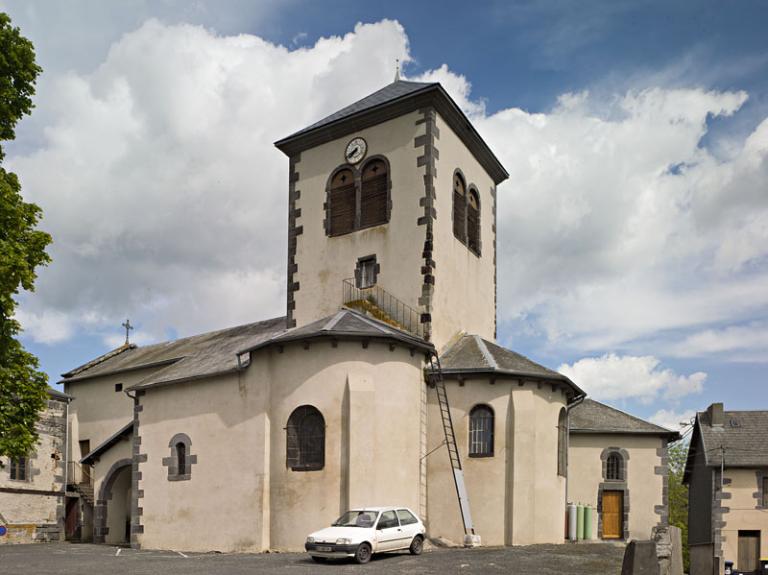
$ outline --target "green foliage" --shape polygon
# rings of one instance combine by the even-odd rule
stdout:
[[[669,447],[669,475],[668,482],[670,525],[676,526],[681,529],[681,535],[683,551],[683,558],[685,573],[689,572],[690,564],[688,541],[688,487],[682,483],[688,451],[688,442],[681,441]]]
[[[18,339],[21,327],[15,317],[17,303],[15,298],[21,290],[33,291],[36,277],[35,268],[48,263],[50,259],[45,250],[51,239],[48,234],[35,229],[42,213],[38,206],[23,201],[18,177],[0,167],[0,455],[15,457],[24,456],[32,450],[38,439],[35,424],[40,412],[45,406],[47,391],[47,376],[38,370],[38,360],[24,349]],[[13,139],[15,126],[20,118],[31,111],[35,80],[40,71],[36,63],[32,43],[20,35],[18,28],[13,28],[7,15],[0,12],[0,140]],[[0,147],[0,161],[5,156]]]
[[[42,71],[35,61],[35,54],[33,44],[21,35],[19,29],[12,26],[10,18],[6,13],[0,13],[0,140],[12,140],[15,136],[15,125],[25,114],[29,114],[33,108],[32,97],[35,92],[34,86],[38,74]],[[0,146],[0,160],[4,159],[4,152]]]

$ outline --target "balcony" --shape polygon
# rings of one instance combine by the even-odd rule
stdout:
[[[385,290],[375,285],[368,288],[358,288],[354,279],[344,279],[343,284],[343,305],[362,313],[398,329],[408,332],[423,339],[423,330],[420,313]]]

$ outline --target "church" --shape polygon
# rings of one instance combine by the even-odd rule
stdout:
[[[466,544],[515,545],[564,542],[569,485],[569,413],[584,403],[585,393],[566,377],[496,343],[497,261],[497,187],[509,174],[441,84],[395,79],[393,83],[275,144],[288,157],[287,296],[284,316],[149,346],[127,344],[64,374],[62,383],[72,399],[68,414],[70,451],[77,462],[69,478],[68,498],[79,503],[75,539],[153,549],[237,552],[303,549],[306,534],[329,524],[348,508],[401,504],[419,513],[431,536]],[[637,481],[651,491],[632,505],[651,509],[636,526],[638,534],[666,522],[666,446],[674,433],[646,428],[648,457],[640,459],[619,443],[642,427],[634,419],[612,414],[619,427],[603,426],[585,450],[598,482],[585,488],[596,501],[613,479],[603,477],[600,445],[636,462]],[[591,408],[583,433],[605,413]],[[628,537],[629,515],[615,530],[619,539]]]

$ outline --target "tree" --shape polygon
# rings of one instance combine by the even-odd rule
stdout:
[[[17,176],[0,167],[0,456],[20,457],[28,454],[37,442],[38,436],[35,425],[46,400],[47,390],[47,376],[38,369],[39,365],[37,358],[25,350],[18,340],[21,327],[15,316],[17,302],[15,298],[21,290],[34,291],[35,267],[48,264],[50,259],[45,250],[52,237],[36,228],[42,213],[38,206],[23,201]],[[35,61],[35,54],[33,44],[21,35],[19,29],[13,27],[7,14],[0,12],[0,142],[14,139],[16,123],[32,110],[36,79],[41,70]],[[0,145],[0,163],[5,157],[5,150]]]
[[[688,454],[688,442],[680,441],[668,448],[669,462],[668,493],[669,499],[669,524],[681,528],[681,534],[684,568],[687,574],[690,564],[688,542],[688,487],[682,482]]]

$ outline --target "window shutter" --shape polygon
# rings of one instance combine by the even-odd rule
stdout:
[[[362,176],[361,199],[361,227],[367,227],[387,223],[388,182],[387,167],[382,160],[373,160],[365,166]]]
[[[465,199],[463,195],[456,192],[454,192],[453,203],[454,201],[453,222],[454,235],[463,242],[466,242],[464,222],[465,223],[466,212]]]
[[[475,252],[479,254],[480,241],[479,212],[477,209],[470,205],[468,209],[467,220],[467,225],[468,247]]]
[[[339,235],[349,233],[353,231],[355,226],[356,204],[356,195],[355,180],[353,172],[348,169],[344,169],[336,173],[331,183],[329,195],[330,227],[330,235]]]

